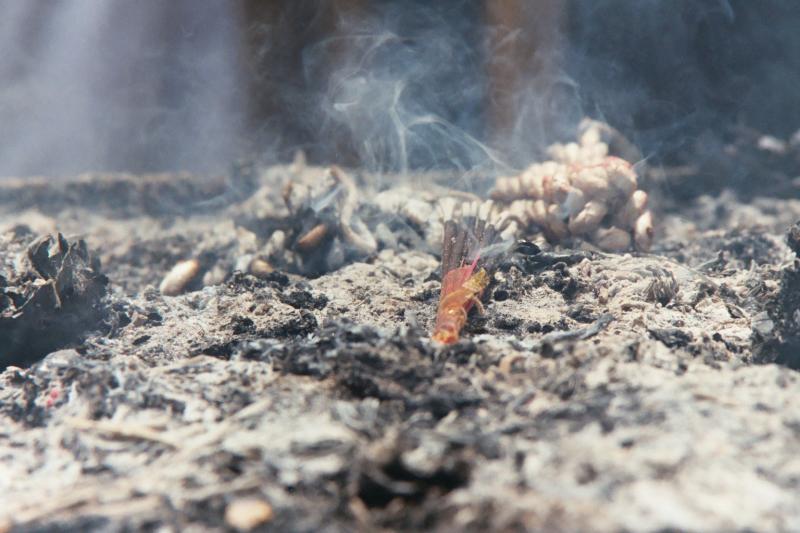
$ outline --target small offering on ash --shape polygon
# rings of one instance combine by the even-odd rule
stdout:
[[[470,310],[475,307],[482,312],[481,295],[490,282],[490,276],[496,266],[496,259],[512,245],[516,224],[502,211],[496,210],[492,201],[474,202],[459,205],[455,200],[446,199],[441,202],[443,223],[442,257],[441,268],[442,280],[440,297],[432,339],[447,345],[456,342]]]
[[[596,121],[584,120],[579,127],[579,142],[551,145],[548,150],[551,160],[533,164],[517,176],[498,178],[490,195],[493,199],[504,204],[522,226],[541,229],[549,242],[559,242],[569,238],[582,238],[603,250],[611,252],[625,251],[633,247],[644,252],[651,247],[653,236],[653,218],[648,206],[648,194],[638,187],[637,173],[631,163],[621,158],[609,155],[610,128]]]

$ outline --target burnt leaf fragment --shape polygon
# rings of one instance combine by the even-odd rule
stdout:
[[[90,256],[85,242],[81,240],[70,242],[60,234],[39,237],[29,245],[25,253],[25,270],[11,273],[6,277],[0,290],[3,297],[0,301],[0,367],[4,368],[9,365],[26,366],[35,362],[51,352],[78,342],[84,333],[99,326],[107,313],[102,302],[109,279],[99,272],[99,263]]]

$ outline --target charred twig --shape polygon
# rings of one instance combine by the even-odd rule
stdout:
[[[111,421],[100,421],[76,418],[67,420],[68,425],[78,430],[85,430],[108,434],[119,438],[145,440],[159,443],[174,448],[179,448],[178,443],[149,427],[125,423],[119,423]]]
[[[585,340],[594,336],[601,332],[615,318],[610,314],[603,314],[592,324],[587,327],[569,331],[560,331],[549,333],[542,337],[540,341],[542,345],[548,344],[552,345],[559,342],[581,340]]]

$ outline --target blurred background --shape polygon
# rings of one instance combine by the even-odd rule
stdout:
[[[788,140],[800,126],[800,2],[696,0],[657,1],[535,0],[374,0],[266,1],[244,0],[173,0],[169,1],[79,0],[72,2],[0,0],[0,176],[69,175],[86,171],[155,171],[188,170],[201,174],[224,172],[237,157],[268,162],[288,161],[301,148],[312,162],[336,163],[380,171],[444,169],[490,171],[521,167],[537,157],[545,144],[572,136],[577,120],[586,115],[609,122],[639,146],[650,163],[673,166],[720,148],[740,126]],[[713,179],[742,183],[751,178],[733,169]]]

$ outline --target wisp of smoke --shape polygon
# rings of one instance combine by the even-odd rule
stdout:
[[[376,2],[360,12],[340,18],[337,35],[309,47],[303,52],[307,77],[311,80],[321,72],[330,73],[321,84],[322,94],[316,108],[325,142],[334,138],[340,153],[352,152],[368,169],[380,172],[449,168],[463,171],[506,166],[500,156],[484,142],[486,78],[483,69],[484,54],[479,12],[473,2]]]
[[[311,162],[356,165],[378,173],[449,169],[466,176],[507,172],[541,158],[541,149],[553,142],[573,138],[578,121],[586,115],[609,122],[639,146],[653,164],[679,164],[684,147],[706,137],[722,144],[720,131],[737,121],[786,139],[800,126],[800,110],[794,90],[800,83],[800,3],[771,0],[692,0],[619,2],[571,1],[376,0],[371,2],[284,2],[174,0],[160,3],[117,0],[66,3],[0,0],[0,175],[63,175],[92,170],[145,172],[181,169],[206,173],[224,169],[249,140],[267,163],[283,160],[297,148],[308,150]]]

